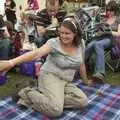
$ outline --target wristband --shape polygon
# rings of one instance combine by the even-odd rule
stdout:
[[[14,67],[15,65],[11,60],[7,61],[9,62],[10,67]]]

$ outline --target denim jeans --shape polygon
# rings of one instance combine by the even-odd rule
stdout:
[[[107,38],[105,38],[101,40],[94,40],[89,43],[86,48],[85,53],[85,60],[87,60],[91,57],[92,53],[95,53],[95,68],[94,73],[101,73],[105,74],[105,60],[104,56],[105,58],[104,52],[105,54],[105,49],[107,49],[111,47],[111,39]]]

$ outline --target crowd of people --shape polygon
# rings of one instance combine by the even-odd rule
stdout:
[[[87,44],[85,48],[82,42],[82,32],[78,25],[78,21],[73,17],[69,17],[68,12],[64,9],[63,5],[63,1],[57,0],[46,0],[46,8],[37,12],[30,14],[29,10],[31,11],[33,4],[34,1],[37,7],[33,7],[35,11],[39,9],[39,6],[36,0],[28,0],[28,6],[25,11],[20,14],[20,18],[18,21],[15,14],[16,8],[16,3],[12,0],[6,0],[5,5],[5,12],[8,22],[4,22],[1,15],[0,22],[0,47],[2,53],[0,51],[0,71],[8,71],[15,66],[25,62],[37,59],[42,57],[47,56],[45,61],[40,70],[40,75],[38,78],[38,85],[36,89],[29,86],[20,90],[17,95],[17,105],[22,106],[29,107],[41,112],[50,117],[56,117],[61,115],[64,108],[76,108],[78,109],[86,107],[88,104],[88,99],[85,93],[79,88],[72,83],[73,79],[75,78],[76,72],[79,72],[79,75],[82,81],[85,85],[91,85],[95,82],[103,83],[105,79],[105,58],[104,54],[106,50],[111,48],[115,43],[120,34],[120,23],[119,16],[117,10],[117,5],[115,1],[110,1],[106,6],[106,10],[105,23],[108,24],[111,29],[109,34],[105,33],[95,37],[92,41]],[[94,74],[89,78],[87,74],[86,62],[91,58],[93,52],[95,55],[95,65]],[[19,53],[21,49],[28,49],[31,51],[19,56],[18,52]],[[15,46],[16,54],[13,58],[12,54],[12,46]],[[14,15],[11,20],[11,18],[10,14]],[[3,56],[3,50],[5,51]],[[8,23],[11,22],[12,24]]]

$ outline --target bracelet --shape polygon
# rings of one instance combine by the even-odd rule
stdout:
[[[9,62],[10,67],[14,67],[15,65],[11,60],[7,61]]]

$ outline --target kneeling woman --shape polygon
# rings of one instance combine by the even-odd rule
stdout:
[[[56,117],[61,115],[63,111],[63,108],[83,108],[88,105],[88,99],[84,92],[75,86],[72,82],[73,78],[75,74],[75,71],[79,69],[81,78],[82,79],[84,83],[88,84],[88,80],[84,63],[84,51],[82,47],[83,47],[81,43],[81,36],[75,21],[73,18],[67,18],[61,23],[60,30],[60,34],[59,38],[55,38],[48,40],[46,44],[45,44],[40,48],[31,52],[29,52],[23,55],[8,61],[1,61],[0,64],[0,71],[7,70],[14,66],[23,62],[33,60],[39,57],[41,57],[45,55],[48,55],[45,63],[42,65],[38,82],[38,89],[36,90],[29,87],[23,89],[18,93],[20,98],[19,99],[17,103],[17,104],[22,105],[29,107],[31,107],[36,110],[48,116],[52,117]]]

